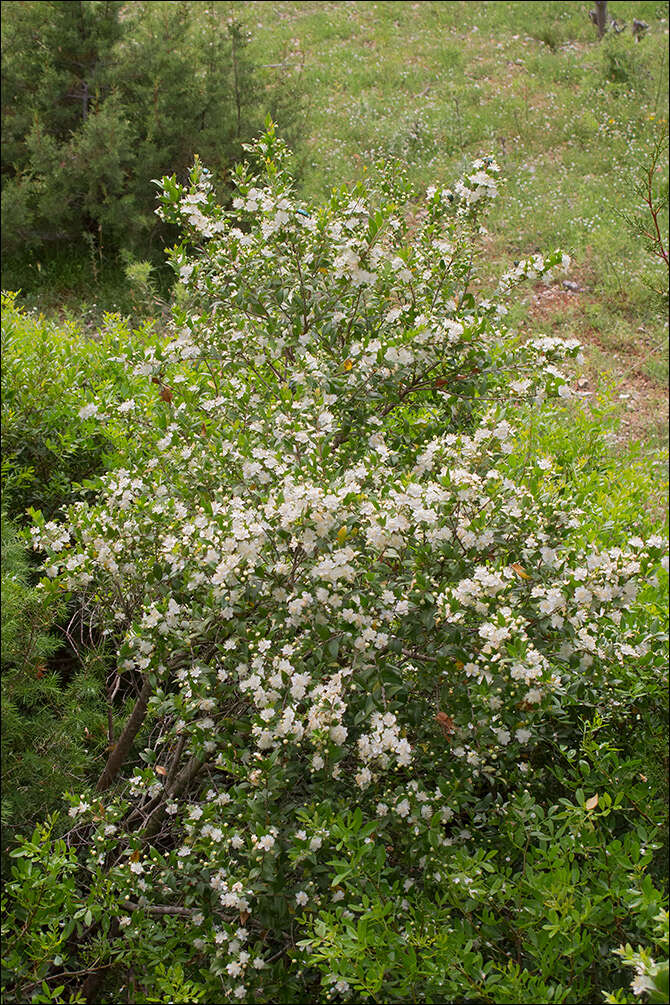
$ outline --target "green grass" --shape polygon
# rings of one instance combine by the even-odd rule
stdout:
[[[596,345],[590,359],[619,374],[631,376],[630,356],[638,358],[635,368],[661,396],[667,381],[667,313],[648,287],[667,284],[667,272],[631,233],[621,214],[634,213],[639,202],[632,189],[639,166],[647,163],[654,136],[667,124],[668,5],[651,2],[609,3],[610,13],[630,26],[623,34],[598,42],[584,3],[479,3],[263,2],[218,5],[239,10],[256,38],[253,44],[264,61],[302,67],[302,81],[310,97],[298,159],[301,191],[315,200],[341,181],[353,182],[373,170],[377,159],[401,158],[417,186],[451,181],[472,158],[491,151],[501,161],[507,188],[489,223],[490,280],[503,263],[533,251],[560,246],[574,258],[573,275],[586,289],[569,307],[560,302],[549,325]],[[630,35],[632,18],[646,21],[650,28],[638,44]],[[517,322],[538,325],[523,308]],[[666,176],[667,153],[658,173],[660,185]]]
[[[269,0],[212,4],[222,17],[239,16],[252,34],[250,57],[278,76],[298,73],[306,100],[297,145],[291,124],[299,186],[306,198],[317,201],[334,186],[374,173],[378,159],[400,158],[416,186],[451,182],[474,157],[491,152],[499,159],[505,178],[505,191],[489,220],[488,259],[479,280],[485,288],[508,263],[531,252],[561,247],[574,258],[571,276],[584,290],[539,304],[525,290],[511,315],[520,328],[578,337],[587,348],[589,379],[597,386],[604,371],[640,393],[640,408],[648,414],[639,429],[657,428],[659,412],[664,413],[668,376],[667,303],[649,290],[667,288],[667,268],[653,258],[623,218],[626,213],[647,221],[633,186],[641,165],[648,165],[654,137],[668,127],[668,6],[657,2],[609,3],[609,12],[629,27],[599,43],[588,15],[589,3],[465,2],[293,2]],[[3,288],[22,289],[25,304],[64,318],[74,315],[94,325],[106,309],[137,315],[143,306],[128,290],[122,262],[96,263],[85,248],[46,251],[41,260],[11,260],[3,269]],[[633,17],[647,22],[650,28],[637,44],[629,32]],[[657,173],[659,193],[667,192],[667,144]],[[667,233],[667,209],[660,223]]]

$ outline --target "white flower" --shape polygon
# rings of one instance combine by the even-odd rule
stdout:
[[[90,808],[90,804],[87,802],[82,800],[78,805],[70,808],[68,812],[71,817],[75,817],[81,813],[83,813]]]
[[[330,732],[330,737],[334,743],[340,745],[344,743],[347,737],[348,732],[347,728],[340,724],[336,726],[331,727]]]
[[[93,403],[84,406],[79,410],[78,414],[80,418],[85,419],[97,415],[98,411],[98,405]]]
[[[631,983],[631,988],[634,994],[637,996],[644,994],[653,989],[654,985],[653,981],[646,975],[640,972],[639,971]]]
[[[298,905],[303,906],[308,903],[308,896],[305,892],[301,890],[296,893],[295,898]]]

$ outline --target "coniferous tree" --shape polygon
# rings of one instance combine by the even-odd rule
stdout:
[[[2,3],[2,185],[3,246],[10,251],[59,240],[94,242],[95,250],[145,246],[159,226],[154,214],[155,192],[150,180],[168,172],[184,173],[197,152],[215,169],[226,169],[241,153],[241,142],[251,136],[268,111],[276,111],[278,92],[259,87],[259,71],[247,57],[247,33],[234,18],[226,19],[220,9],[190,2],[125,4],[109,0]]]
[[[62,643],[53,627],[64,607],[46,592],[31,585],[28,555],[13,526],[3,512],[1,525],[2,559],[2,644],[1,648],[2,724],[2,845],[4,853],[12,847],[18,835],[27,833],[35,821],[60,804],[63,791],[82,783],[89,755],[104,739],[104,720],[101,716],[95,674],[76,666],[74,661],[53,661]],[[64,664],[61,670],[56,669],[57,663]]]

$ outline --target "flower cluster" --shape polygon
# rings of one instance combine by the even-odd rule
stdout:
[[[400,193],[391,176],[376,190],[336,191],[319,211],[300,205],[282,168],[283,147],[271,128],[255,147],[265,176],[240,168],[232,211],[217,208],[208,175],[196,164],[189,187],[166,185],[162,214],[188,231],[171,259],[183,289],[167,344],[128,354],[123,365],[147,391],[99,409],[97,421],[127,429],[127,458],[100,482],[98,498],[70,508],[67,524],[35,527],[34,545],[46,553],[45,572],[76,596],[129,694],[147,692],[143,768],[123,766],[94,837],[96,868],[108,868],[104,888],[123,900],[141,892],[127,932],[151,919],[151,907],[167,900],[203,913],[197,937],[230,998],[252,997],[272,941],[268,904],[284,903],[278,922],[332,894],[330,825],[300,826],[311,806],[327,799],[360,802],[376,828],[412,862],[414,882],[432,883],[441,850],[466,841],[474,791],[502,769],[523,772],[551,701],[586,675],[606,683],[611,666],[648,656],[625,612],[659,567],[665,548],[660,537],[600,551],[579,539],[582,516],[554,464],[530,453],[518,468],[519,404],[565,395],[569,380],[558,364],[579,354],[578,343],[553,338],[525,339],[501,325],[500,303],[477,302],[468,287],[480,208],[496,193],[496,164],[484,159],[450,193],[429,190],[421,225],[410,241]],[[540,278],[566,262],[558,254],[534,257],[503,278],[499,293],[521,278]],[[143,859],[134,844],[137,827],[156,841]],[[79,818],[91,808],[84,795],[73,804]]]

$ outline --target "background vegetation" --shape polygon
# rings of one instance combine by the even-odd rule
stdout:
[[[54,267],[61,283],[77,269],[92,273],[95,286],[123,251],[126,260],[136,252],[162,263],[162,246],[170,236],[155,217],[156,180],[166,173],[183,174],[199,152],[225,185],[226,173],[241,153],[241,144],[257,131],[268,111],[287,120],[288,129],[296,120],[295,98],[288,73],[269,82],[258,61],[252,62],[247,52],[248,32],[238,20],[201,3],[123,3],[116,0],[88,2],[3,3],[2,34],[2,241],[8,275],[21,278],[37,269],[38,286]]]
[[[667,384],[667,312],[650,291],[650,286],[665,289],[664,262],[649,255],[644,241],[635,238],[625,218],[648,219],[635,185],[649,165],[656,138],[661,137],[662,154],[654,175],[658,200],[667,197],[667,5],[653,2],[612,2],[607,9],[627,30],[598,42],[587,3],[565,2],[535,5],[532,19],[524,2],[464,3],[298,3],[264,2],[200,4],[188,17],[189,30],[170,58],[181,61],[178,75],[161,63],[160,47],[148,58],[151,71],[142,85],[148,94],[127,97],[141,119],[153,108],[153,82],[164,71],[164,100],[175,118],[185,105],[180,94],[210,50],[196,41],[203,31],[225,49],[219,86],[230,87],[229,19],[236,19],[250,38],[244,52],[251,81],[258,103],[244,106],[243,135],[260,127],[264,113],[271,110],[298,160],[300,189],[311,198],[372,171],[378,158],[401,157],[416,184],[436,184],[455,177],[466,163],[484,150],[494,153],[503,167],[507,188],[504,206],[488,220],[490,268],[538,249],[560,244],[575,260],[571,279],[580,289],[555,289],[527,294],[518,307],[518,322],[580,338],[587,345],[589,389],[597,390],[604,372],[620,382],[622,422],[635,436],[665,442],[664,389]],[[91,256],[79,233],[63,252],[43,245],[40,254],[3,256],[3,288],[22,288],[26,303],[99,319],[103,310],[132,309],[128,286],[115,258]],[[232,94],[229,88],[224,146],[180,126],[176,136],[184,134],[213,169],[235,156]],[[174,32],[181,16],[154,2],[141,14],[142,4],[133,4],[144,45],[152,50],[146,33],[160,34],[160,18],[172,17]],[[152,203],[152,188],[134,183],[132,198],[141,200],[145,222]],[[630,34],[633,18],[650,25],[638,43]],[[142,258],[159,252],[159,241],[135,255]],[[81,104],[69,99],[70,116],[81,113]],[[166,157],[166,173],[180,169]]]

